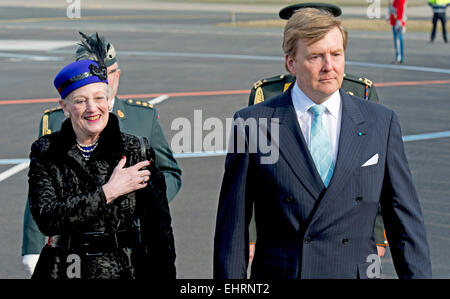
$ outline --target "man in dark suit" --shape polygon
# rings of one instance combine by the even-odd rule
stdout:
[[[261,103],[238,111],[235,116],[219,202],[214,243],[214,279],[237,279],[246,277],[248,262],[248,228],[254,203],[258,243],[252,264],[251,277],[258,279],[332,278],[372,278],[380,276],[376,260],[377,252],[373,232],[379,204],[380,204],[396,272],[400,278],[431,278],[431,264],[422,213],[404,151],[399,121],[395,113],[383,106],[351,96],[340,90],[345,66],[346,33],[339,21],[327,12],[311,8],[298,10],[285,25],[283,45],[286,64],[290,72],[296,76],[296,82],[283,94]],[[260,148],[261,144],[270,144],[270,148],[278,153],[269,153],[277,159],[267,159],[267,150]]]
[[[280,94],[287,90],[292,83],[296,81],[295,75],[289,73],[270,77],[256,81],[250,91],[248,106],[253,105]],[[377,91],[375,86],[372,81],[366,78],[353,75],[346,72],[344,76],[341,87],[343,91],[351,95],[357,96],[373,102],[379,102]],[[337,6],[333,4],[316,2],[311,3],[307,2],[303,2],[284,7],[278,12],[281,19],[288,20],[297,10],[307,8],[315,8],[328,11],[338,18],[342,14],[342,10]],[[385,236],[383,220],[379,209],[375,224],[374,232],[374,236],[377,246],[378,255],[382,258],[385,254],[388,243]],[[249,262],[253,261],[253,256],[256,244],[256,229],[254,217],[252,217],[249,228],[249,239],[250,243],[249,254]]]

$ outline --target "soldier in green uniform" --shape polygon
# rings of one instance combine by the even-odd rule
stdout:
[[[257,104],[277,95],[284,92],[295,80],[295,76],[288,74],[284,74],[260,80],[254,83],[250,93],[248,105],[252,105]],[[379,102],[376,90],[371,80],[346,73],[341,87],[344,91],[351,95],[357,96],[369,101]]]
[[[89,37],[82,34],[83,40],[76,52],[76,60],[88,59],[97,60],[97,58],[90,47],[95,47],[95,44],[102,43],[107,54],[105,63],[107,67],[109,85],[112,90],[112,94],[110,106],[111,110],[118,118],[121,131],[138,136],[145,136],[155,151],[156,157],[155,161],[163,173],[166,181],[167,189],[167,197],[170,202],[177,194],[181,186],[181,171],[174,157],[158,120],[158,114],[151,104],[144,100],[127,99],[123,100],[116,98],[119,83],[120,71],[117,61],[114,47],[102,37],[98,37],[95,33]],[[22,251],[23,263],[29,272],[33,271],[34,267],[42,248],[45,244],[45,237],[39,230],[30,212],[29,205],[27,200],[24,217]],[[59,130],[62,123],[66,118],[61,107],[46,110],[40,122],[39,131],[39,137]]]
[[[260,80],[254,83],[250,93],[248,105],[253,105],[280,94],[287,90],[292,83],[295,82],[295,76],[288,74],[283,74]],[[351,95],[363,98],[365,100],[373,101],[378,103],[379,101],[375,87],[369,79],[348,74],[344,74],[344,78],[341,89]],[[302,3],[288,6],[279,11],[279,16],[283,19],[288,20],[296,10],[309,7],[327,10],[336,17],[340,16],[342,12],[338,6],[324,3]],[[385,252],[385,248],[388,244],[385,236],[383,220],[381,216],[381,212],[379,207],[379,212],[376,221],[374,231],[374,236],[379,255],[383,256]],[[250,263],[252,259],[256,243],[256,228],[254,215],[253,213],[249,228],[250,252]]]

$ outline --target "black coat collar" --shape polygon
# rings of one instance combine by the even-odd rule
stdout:
[[[109,113],[109,119],[107,125],[100,134],[97,148],[95,152],[102,156],[104,158],[113,158],[121,157],[124,152],[124,142],[121,135],[118,119],[113,113]],[[55,143],[51,145],[49,152],[60,157],[65,157],[70,150],[77,144],[75,133],[70,119],[66,119],[63,123],[59,132],[57,132],[55,138],[56,138]]]

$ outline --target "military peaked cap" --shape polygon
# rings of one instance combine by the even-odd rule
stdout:
[[[288,20],[298,9],[307,8],[314,8],[328,11],[329,12],[336,17],[340,16],[342,13],[341,9],[337,6],[332,4],[322,3],[314,3],[310,2],[312,3],[304,3],[294,4],[286,7],[280,10],[279,15],[281,19],[283,19]]]

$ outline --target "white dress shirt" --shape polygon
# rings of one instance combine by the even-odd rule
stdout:
[[[110,104],[110,108],[109,112],[112,112],[115,100],[115,97],[114,97],[111,102]]]
[[[338,150],[341,123],[342,109],[341,97],[338,89],[331,97],[321,104],[327,108],[322,117],[323,123],[330,137],[330,140],[333,153],[333,162],[336,166],[336,162]],[[310,131],[313,115],[309,109],[311,106],[316,105],[309,97],[304,94],[302,90],[298,87],[297,82],[294,82],[294,86],[291,93],[293,103],[297,116],[298,121],[305,140],[308,147],[310,150]]]

